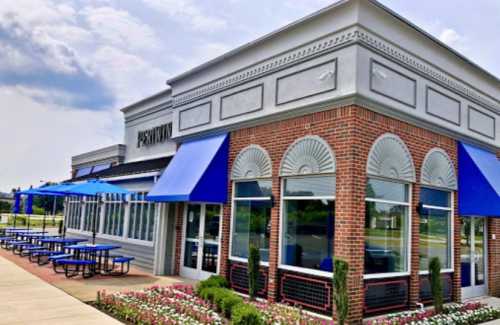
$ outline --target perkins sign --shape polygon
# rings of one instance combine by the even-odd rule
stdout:
[[[172,132],[172,123],[167,123],[169,124],[164,124],[154,128],[143,131],[138,131],[137,146],[138,148],[164,142],[171,138]]]

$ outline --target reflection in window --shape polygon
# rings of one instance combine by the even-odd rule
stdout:
[[[284,196],[282,240],[282,264],[295,267],[332,272],[333,241],[334,233],[334,211],[335,177],[331,176],[320,176],[322,177],[292,178],[284,180]]]
[[[451,218],[450,193],[445,191],[441,191],[433,189],[421,188],[420,201],[423,205],[420,214],[420,270],[428,270],[429,260],[434,257],[438,257],[444,269],[451,269]]]
[[[261,260],[267,262],[269,257],[269,236],[271,204],[271,181],[265,180],[260,181],[247,181],[235,183],[234,212],[233,218],[231,256],[245,259],[248,258],[248,250],[250,245],[253,245],[260,249]]]
[[[130,214],[129,225],[128,238],[130,238],[147,241],[153,241],[154,229],[155,215],[156,207],[154,203],[149,202],[145,200],[146,193],[142,192],[140,193],[135,193],[131,195],[130,204]]]
[[[123,202],[123,196],[116,194],[106,194],[104,202],[104,218],[103,233],[106,234],[116,236],[122,236],[123,234],[124,219],[125,213],[125,205]]]
[[[80,230],[81,225],[82,205],[82,201],[80,197],[70,197],[69,199],[65,217],[66,227],[72,229]]]
[[[385,181],[381,180],[369,179],[367,183],[366,194],[365,243],[365,274],[369,274],[399,272],[406,272],[408,269],[408,234],[409,230],[408,223],[408,210],[409,206],[408,201],[408,185],[400,183]]]
[[[83,224],[83,230],[89,232],[98,231],[100,223],[100,205],[98,197],[87,197],[84,202],[85,204],[85,214]]]

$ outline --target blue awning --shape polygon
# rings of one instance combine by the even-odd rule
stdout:
[[[147,200],[158,202],[193,202],[224,203],[227,201],[229,137],[227,134],[214,136],[183,143],[168,166],[163,173],[159,180],[147,195]]]
[[[462,216],[479,216],[500,217],[500,163],[495,154],[468,144],[459,143],[458,149],[459,185],[459,214]]]

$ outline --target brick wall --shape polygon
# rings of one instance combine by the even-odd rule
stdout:
[[[491,218],[488,222],[488,257],[489,255],[488,264],[489,274],[488,278],[489,290],[489,294],[500,298],[500,219],[495,219]],[[492,239],[492,235],[495,235],[496,239]]]
[[[272,160],[273,172],[273,194],[275,198],[275,204],[271,211],[271,224],[269,270],[269,301],[275,301],[278,297],[278,267],[280,196],[280,182],[279,173],[280,163],[285,151],[296,139],[308,135],[318,135],[329,143],[335,153],[337,165],[337,181],[334,254],[347,260],[351,266],[348,280],[350,301],[350,318],[352,322],[360,321],[363,314],[364,227],[365,209],[366,162],[371,146],[378,137],[387,132],[397,134],[407,145],[414,160],[418,183],[423,158],[432,147],[440,147],[446,151],[457,167],[456,142],[449,138],[373,112],[357,106],[349,106],[235,131],[231,135],[229,166],[233,164],[235,158],[239,151],[251,144],[258,144],[267,150]],[[413,186],[412,201],[412,273],[410,279],[410,304],[416,304],[419,294],[418,263],[418,241],[419,217],[415,211],[419,201],[419,184]],[[229,233],[231,209],[229,204],[224,207],[221,272],[227,274],[227,258],[229,254]],[[454,291],[458,291],[460,284],[457,277],[454,281]],[[458,239],[459,226],[454,236]],[[459,253],[454,259],[459,262]],[[455,262],[457,271],[460,264]],[[455,247],[459,250],[458,240]]]

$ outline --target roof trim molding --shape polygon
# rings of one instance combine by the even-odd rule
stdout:
[[[384,56],[402,66],[446,88],[451,91],[500,115],[500,103],[489,99],[480,92],[463,82],[446,73],[429,63],[385,40],[381,37],[360,25],[356,25],[313,41],[260,62],[202,85],[178,94],[173,97],[173,108],[177,107],[200,99],[222,91],[226,89],[240,85],[288,67],[337,50],[344,47],[357,44],[368,48]]]

